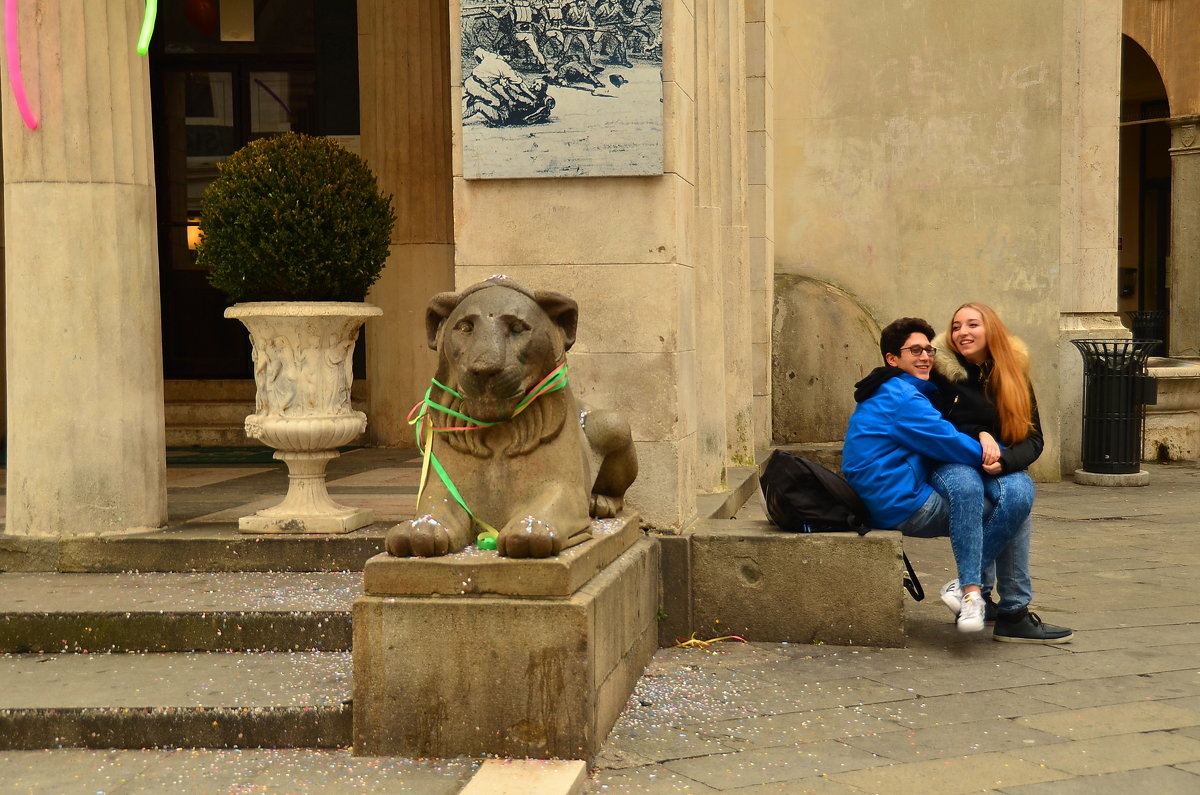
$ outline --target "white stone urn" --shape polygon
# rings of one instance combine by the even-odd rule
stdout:
[[[351,408],[353,346],[366,319],[383,314],[381,308],[361,302],[308,302],[252,302],[236,304],[225,311],[225,317],[240,320],[250,332],[256,389],[256,412],[245,419],[246,434],[275,449],[274,457],[288,464],[290,489],[282,503],[239,519],[239,530],[248,533],[346,533],[370,524],[374,519],[372,511],[340,505],[332,500],[326,487],[326,465],[341,453],[337,449],[366,431],[366,414]]]

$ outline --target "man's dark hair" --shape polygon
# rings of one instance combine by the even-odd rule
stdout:
[[[892,322],[882,330],[880,338],[880,352],[885,358],[887,353],[899,354],[901,348],[910,336],[915,333],[923,334],[931,340],[936,336],[934,330],[925,319],[913,317],[903,317]]]

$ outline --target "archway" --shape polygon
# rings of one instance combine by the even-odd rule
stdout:
[[[1171,208],[1171,133],[1167,123],[1171,115],[1165,86],[1158,68],[1147,52],[1129,36],[1122,36],[1122,49],[1118,245],[1118,308],[1137,336],[1162,339],[1166,351],[1171,297],[1168,273]]]

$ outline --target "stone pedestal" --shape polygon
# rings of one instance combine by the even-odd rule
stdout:
[[[354,604],[354,754],[417,757],[483,756],[591,759],[597,753],[657,645],[656,617],[659,601],[659,545],[642,535],[636,514],[593,522],[593,539],[569,549],[556,558],[512,560],[472,548],[444,558],[404,559],[380,555],[367,562],[364,575],[365,595]]]
[[[1200,361],[1152,357],[1148,361],[1147,374],[1157,379],[1157,403],[1145,406],[1145,426],[1142,459],[1148,461],[1175,461],[1200,459]]]

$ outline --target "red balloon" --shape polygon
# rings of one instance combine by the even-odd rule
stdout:
[[[207,37],[212,37],[217,31],[219,24],[219,12],[215,0],[186,0],[184,10],[185,16],[189,22],[198,32]]]

